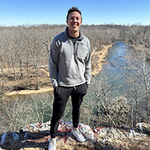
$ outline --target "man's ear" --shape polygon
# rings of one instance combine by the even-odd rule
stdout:
[[[68,20],[66,20],[67,25],[68,24]]]

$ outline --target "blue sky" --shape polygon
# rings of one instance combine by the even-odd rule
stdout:
[[[83,18],[83,24],[89,24],[87,25],[96,24],[109,24],[114,23],[112,24],[130,25],[135,24],[150,25],[150,0],[71,0],[17,0],[0,0],[0,25],[5,26],[12,26],[23,25],[30,24],[28,25],[47,24],[66,24],[66,18],[67,12],[70,7],[75,6],[79,8],[82,12]]]

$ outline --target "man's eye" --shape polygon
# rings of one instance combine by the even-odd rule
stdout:
[[[79,20],[81,18],[77,17],[72,17],[71,20]]]

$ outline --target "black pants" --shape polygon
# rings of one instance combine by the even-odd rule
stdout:
[[[86,83],[81,85],[73,87],[65,87],[59,86],[54,89],[54,98],[53,109],[53,113],[51,121],[51,127],[50,134],[52,138],[55,138],[56,136],[57,131],[59,124],[59,122],[65,110],[65,108],[69,98],[70,95],[72,99],[72,113],[73,127],[77,128],[79,123],[80,111],[80,106],[83,100],[84,95],[86,95],[87,91],[87,87]]]

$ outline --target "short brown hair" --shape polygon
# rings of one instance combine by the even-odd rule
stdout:
[[[81,11],[77,8],[79,7],[73,7],[69,9],[68,12],[66,19],[68,20],[69,14],[72,12],[76,11],[81,15],[81,19],[82,17]]]

